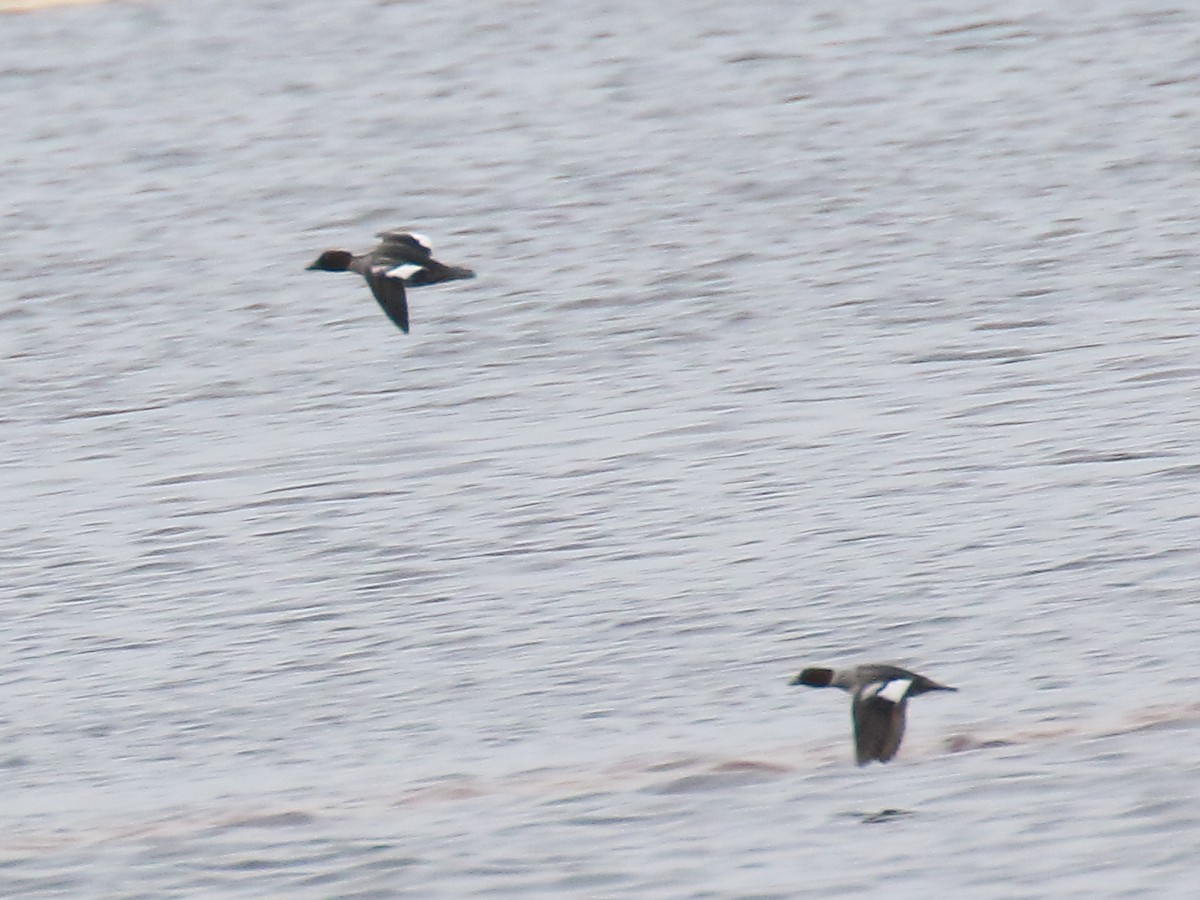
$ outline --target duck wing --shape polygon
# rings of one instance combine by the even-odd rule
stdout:
[[[397,231],[385,231],[376,235],[382,241],[375,254],[399,262],[424,262],[432,258],[432,247],[428,239],[424,236],[413,232]]]
[[[409,315],[405,288],[403,278],[392,274],[396,266],[388,264],[372,266],[363,273],[365,279],[378,303],[390,320],[404,333],[409,333]]]
[[[863,765],[872,760],[886,762],[892,759],[898,751],[905,731],[907,698],[913,682],[909,679],[901,678],[872,682],[862,687],[856,694],[852,703],[857,765]]]

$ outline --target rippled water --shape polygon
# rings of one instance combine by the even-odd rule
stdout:
[[[291,3],[127,2],[0,17],[3,417],[0,893],[24,896],[206,896],[969,897],[1192,896],[1200,812],[1197,535],[1200,352],[1195,193],[1200,11],[1166,4],[829,3]],[[961,691],[915,702],[901,756],[890,766],[854,767],[846,698],[787,686],[800,665],[871,660],[907,663]],[[412,292],[412,335],[396,332],[358,279],[303,271],[322,248],[367,246],[375,230],[419,226],[445,260],[477,268],[480,278]]]

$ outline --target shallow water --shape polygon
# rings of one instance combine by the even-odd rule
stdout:
[[[1197,568],[1197,217],[1193,203],[1200,12],[1148,3],[1104,2],[1047,13],[1034,4],[812,3],[594,4],[586,15],[544,4],[261,3],[117,3],[0,17],[2,236],[2,544],[0,893],[23,896],[818,897],[858,895],[1007,897],[1190,896],[1200,802]],[[854,767],[846,698],[787,686],[801,665],[871,660],[905,663],[961,691],[915,701],[901,755],[889,767]],[[441,259],[477,268],[480,278],[411,292],[413,334],[397,333],[356,278],[303,271],[322,248],[366,246],[375,230],[407,225],[431,235]]]

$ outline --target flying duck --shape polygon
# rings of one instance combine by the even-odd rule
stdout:
[[[867,664],[841,670],[818,667],[806,668],[789,683],[817,687],[836,687],[851,693],[857,765],[862,766],[874,760],[884,763],[892,759],[898,751],[904,734],[906,706],[909,698],[931,691],[956,691],[956,688],[939,684],[924,676],[891,665]]]
[[[444,264],[432,258],[432,247],[425,237],[417,233],[393,230],[379,233],[380,244],[372,250],[357,255],[344,250],[326,250],[307,270],[352,271],[362,275],[385,313],[402,332],[409,332],[409,318],[405,287],[416,287],[452,280],[475,278],[475,272],[467,268]]]

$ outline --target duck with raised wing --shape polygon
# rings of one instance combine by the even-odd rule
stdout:
[[[326,250],[306,269],[341,272],[352,271],[363,276],[383,311],[402,332],[409,332],[409,317],[406,288],[423,286],[451,280],[475,278],[475,272],[468,268],[446,265],[432,258],[432,247],[425,236],[412,232],[394,230],[379,233],[380,244],[372,250],[359,254],[343,250]]]
[[[819,667],[805,668],[790,684],[814,687],[836,687],[851,693],[857,765],[862,766],[871,761],[887,762],[896,755],[905,732],[907,699],[932,691],[956,691],[956,688],[939,684],[926,677],[892,665],[866,664],[843,670]]]

